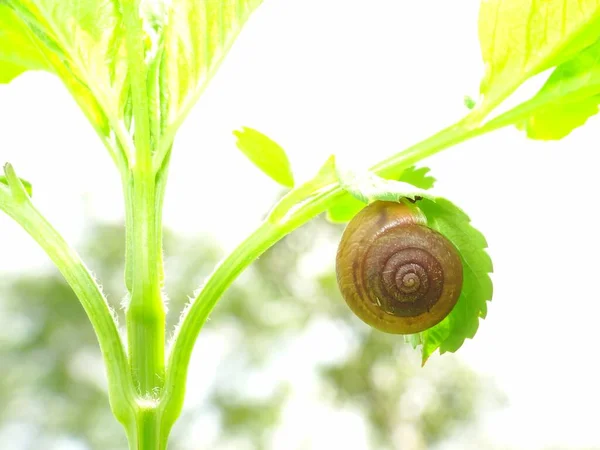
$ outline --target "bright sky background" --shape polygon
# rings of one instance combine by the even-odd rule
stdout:
[[[255,127],[278,141],[289,153],[298,180],[311,176],[332,152],[357,161],[374,162],[424,138],[464,115],[463,95],[476,96],[482,68],[476,34],[477,0],[266,0],[241,35],[212,84],[178,135],[170,173],[165,212],[165,225],[184,234],[212,233],[230,248],[261,220],[279,190],[237,151],[231,131],[244,125]],[[484,419],[491,441],[527,448],[600,447],[597,407],[600,403],[600,373],[596,355],[600,295],[598,286],[600,245],[595,195],[600,189],[599,167],[600,123],[596,117],[561,142],[534,142],[511,128],[453,148],[427,161],[438,181],[437,191],[462,206],[487,237],[494,264],[495,298],[475,340],[466,342],[458,355],[480,373],[492,375],[511,402],[509,409]],[[109,157],[82,116],[57,80],[44,74],[29,74],[0,89],[0,161],[11,161],[20,175],[33,183],[35,203],[71,242],[78,242],[83,224],[95,217],[119,221],[123,213],[119,179]],[[15,224],[0,214],[0,269],[8,271],[41,266],[47,259]],[[333,265],[334,254],[323,254],[324,264]]]

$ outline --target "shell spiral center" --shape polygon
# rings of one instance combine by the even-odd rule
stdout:
[[[442,293],[444,281],[444,271],[438,260],[425,249],[414,246],[399,248],[400,244],[407,239],[399,239],[398,232],[389,231],[394,235],[394,242],[390,243],[387,236],[383,236],[374,243],[367,255],[367,261],[366,286],[376,295],[369,297],[376,301],[385,313],[395,316],[416,316],[430,310],[437,301]],[[406,230],[400,229],[401,234]]]

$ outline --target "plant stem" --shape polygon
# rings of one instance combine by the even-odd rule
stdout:
[[[127,323],[130,363],[139,394],[144,398],[156,398],[164,380],[165,314],[160,288],[160,271],[162,255],[158,230],[159,225],[155,207],[156,201],[155,179],[153,173],[133,172],[133,201],[127,202],[126,206],[134,210],[125,216],[132,221],[126,225],[130,237],[130,266],[133,273],[131,298],[127,311]]]
[[[166,450],[168,441],[168,434],[163,434],[161,424],[162,421],[161,412],[156,406],[156,404],[149,404],[139,406],[136,412],[136,424],[128,429],[129,450]]]
[[[140,394],[146,398],[157,398],[164,381],[165,311],[161,290],[164,276],[162,259],[162,208],[166,185],[166,178],[168,170],[169,152],[162,168],[156,175],[152,172],[134,175],[131,182],[125,184],[127,215],[127,244],[126,279],[131,291],[131,300],[127,314],[128,334],[131,364]]]
[[[144,36],[139,8],[140,0],[121,0],[126,30],[126,42],[132,93],[135,134],[135,160],[131,166],[131,172],[125,182],[124,188],[126,192],[127,246],[126,279],[131,291],[131,297],[127,312],[127,326],[130,362],[133,376],[140,396],[144,399],[150,399],[158,396],[164,380],[165,313],[160,288],[160,277],[162,254],[160,234],[160,214],[156,211],[157,199],[156,181],[152,163],[152,154],[150,134],[150,115],[147,96],[147,75],[148,71],[145,60]]]
[[[33,205],[25,192],[11,167],[7,165],[5,170],[11,186],[12,194],[4,188],[0,189],[0,208],[18,223],[29,235],[33,237],[54,263],[74,292],[81,303],[96,333],[104,360],[108,378],[108,389],[111,408],[116,418],[125,426],[133,421],[135,415],[134,410],[135,393],[124,347],[115,321],[107,303],[99,287],[77,254]]]
[[[253,260],[286,234],[283,229],[278,229],[266,222],[261,226],[227,257],[215,270],[204,287],[201,294],[195,301],[184,322],[186,326],[176,338],[170,357],[169,369],[160,407],[164,410],[163,425],[166,429],[170,429],[179,415],[183,406],[188,365],[196,337],[218,299],[232,282]]]
[[[129,72],[131,77],[131,86],[135,132],[134,140],[135,146],[135,167],[139,168],[141,172],[146,172],[151,168],[152,162],[150,139],[150,122],[147,85],[147,68],[145,60],[144,35],[139,9],[140,0],[121,0],[126,28],[126,42]]]

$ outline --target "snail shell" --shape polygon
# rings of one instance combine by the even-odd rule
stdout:
[[[454,307],[461,293],[463,277],[463,268],[460,256],[452,243],[438,232],[428,227],[425,215],[414,205],[392,202],[377,201],[366,207],[351,220],[344,232],[337,252],[336,265],[338,285],[345,300],[353,312],[366,323],[384,332],[400,334],[418,333],[432,327],[444,319]]]

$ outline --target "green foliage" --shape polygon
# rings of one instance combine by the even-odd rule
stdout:
[[[262,0],[174,0],[170,5],[166,27],[163,34],[164,42],[161,81],[161,95],[163,96],[161,109],[166,110],[166,126],[170,128],[169,133],[173,134],[196,101],[213,75],[251,13],[261,4]]]
[[[397,185],[391,180],[386,181],[371,174],[367,176],[368,189],[373,193],[373,190],[383,192],[383,197],[392,197],[393,201],[397,201],[405,193],[414,189],[405,185],[405,183],[417,188],[426,190],[432,188],[436,180],[433,176],[428,175],[430,169],[426,167],[418,168],[411,166],[402,172],[397,181],[402,182]],[[353,194],[345,195],[340,198],[331,206],[327,212],[327,217],[331,222],[338,223],[344,223],[350,220],[361,210],[367,205],[362,196],[359,192],[358,197]],[[389,189],[399,189],[397,194],[386,192]],[[352,190],[357,191],[365,188],[361,186],[357,186]],[[349,186],[355,180],[351,179],[345,183]]]
[[[122,115],[121,95],[125,85],[127,68],[124,52],[122,19],[117,4],[109,0],[57,3],[52,0],[5,0],[0,6],[0,19],[2,27],[0,33],[0,61],[7,61],[20,67],[20,71],[42,69],[55,73],[61,78],[95,127],[107,134],[110,121],[116,122]]]
[[[425,190],[433,188],[436,180],[433,176],[429,175],[430,169],[427,167],[416,168],[415,166],[410,166],[402,172],[397,181],[405,182],[419,189],[423,189]]]
[[[44,55],[37,49],[33,41],[31,34],[11,9],[5,3],[0,3],[0,83],[7,83],[22,73],[28,70],[51,70],[44,59]]]
[[[384,201],[399,202],[403,197],[414,201],[416,197],[427,196],[423,191],[416,190],[414,186],[405,182],[385,179],[376,175],[371,172],[354,172],[346,170],[338,170],[337,173],[340,180],[340,186],[358,200],[366,204],[379,200]]]
[[[469,217],[461,210],[449,201],[441,198],[418,200],[417,204],[427,218],[428,226],[439,232],[451,241],[457,249],[463,263],[463,286],[458,302],[450,314],[439,324],[421,333],[423,363],[438,347],[441,353],[457,351],[463,343],[466,338],[473,338],[478,328],[480,318],[485,318],[487,311],[486,302],[492,298],[492,284],[489,274],[493,269],[491,260],[486,251],[487,243],[483,235],[471,225]]]
[[[486,72],[481,84],[481,92],[483,99],[478,109],[488,112],[508,96],[519,86],[530,77],[547,69],[565,62],[600,38],[600,0],[552,0],[540,2],[535,0],[488,0],[481,3],[479,22],[479,35],[483,60],[486,65]]]
[[[533,97],[529,103],[535,105],[540,105],[521,126],[526,130],[528,137],[535,139],[560,139],[566,136],[575,128],[584,124],[589,117],[597,113],[600,100],[600,39],[598,41],[555,69],[541,90]]]
[[[333,223],[344,223],[349,221],[366,206],[366,203],[349,194],[344,196],[334,203],[327,211],[327,219]]]
[[[243,127],[241,131],[234,131],[234,134],[237,138],[236,145],[248,158],[252,162],[267,175],[275,181],[283,186],[291,188],[294,184],[293,174],[286,154],[282,147],[274,141],[260,132],[251,128]]]

